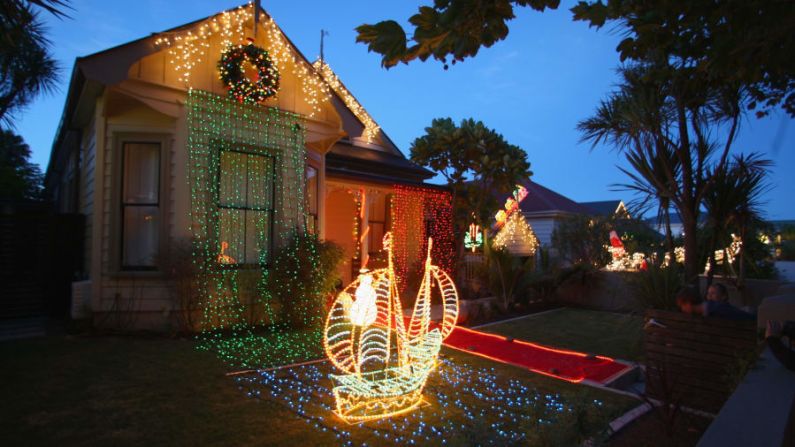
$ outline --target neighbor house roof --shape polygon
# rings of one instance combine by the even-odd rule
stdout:
[[[579,202],[580,204],[592,210],[593,214],[604,216],[611,216],[617,212],[618,212],[622,204],[622,200],[607,200],[605,201]]]
[[[528,193],[526,197],[520,204],[520,208],[523,213],[530,214],[560,213],[577,214],[592,214],[591,209],[537,183],[530,180],[521,183],[527,189]],[[506,200],[508,195],[502,195],[502,201]]]

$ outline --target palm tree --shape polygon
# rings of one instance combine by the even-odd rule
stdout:
[[[582,134],[582,140],[591,142],[593,147],[601,143],[609,144],[626,156],[634,172],[622,169],[633,181],[628,187],[660,201],[660,213],[664,220],[670,204],[678,211],[684,227],[685,275],[688,282],[695,280],[700,270],[697,239],[699,215],[703,198],[711,187],[708,170],[711,160],[717,157],[716,167],[720,168],[725,164],[736,133],[744,98],[739,90],[724,86],[717,87],[688,67],[673,67],[666,62],[628,66],[619,70],[622,80],[617,90],[601,103],[592,117],[580,122],[577,127]],[[727,124],[729,131],[721,146],[717,145],[712,129]]]
[[[724,247],[731,239],[730,235],[735,232],[742,243],[737,254],[738,262],[737,287],[743,288],[745,276],[745,251],[743,246],[749,236],[749,232],[763,221],[761,212],[762,196],[770,186],[764,181],[772,162],[761,158],[760,154],[753,153],[748,155],[739,154],[735,158],[721,169],[712,171],[712,186],[704,198],[704,206],[707,212],[707,227],[711,232],[707,246],[710,265],[708,276],[708,285],[712,283],[715,267],[715,250]]]
[[[63,10],[68,7],[67,2],[60,0],[7,0],[0,3],[0,123],[11,125],[13,113],[20,110],[30,103],[35,96],[51,91],[55,88],[59,71],[56,63],[49,51],[50,43],[45,36],[45,30],[33,7],[37,7],[58,17],[67,17]]]

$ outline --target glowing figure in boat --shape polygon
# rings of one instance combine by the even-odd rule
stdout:
[[[358,286],[355,293],[355,300],[352,304],[350,310],[350,319],[352,323],[357,326],[371,326],[376,320],[377,313],[376,302],[376,293],[372,285],[373,277],[367,273],[363,273],[360,277]]]
[[[352,422],[381,418],[411,411],[422,402],[422,391],[429,375],[436,363],[442,340],[450,334],[455,326],[458,314],[458,295],[454,284],[448,274],[431,263],[432,239],[428,240],[428,253],[425,264],[423,278],[410,318],[405,318],[397,287],[392,255],[391,232],[384,235],[384,246],[388,254],[388,267],[363,273],[340,293],[329,311],[324,334],[324,344],[328,359],[344,373],[330,375],[335,385],[333,389],[336,402],[336,413],[345,420]],[[442,319],[434,324],[431,320],[431,298],[438,295],[442,307]]]

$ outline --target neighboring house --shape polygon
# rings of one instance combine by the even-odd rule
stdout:
[[[399,185],[439,192],[423,182],[434,174],[410,162],[322,61],[311,64],[293,45],[263,10],[255,23],[252,5],[203,19],[77,59],[74,66],[62,118],[54,142],[45,182],[59,210],[86,215],[83,280],[74,284],[75,305],[98,315],[119,311],[121,297],[125,310],[140,314],[135,323],[140,327],[162,327],[174,305],[162,262],[180,242],[201,239],[220,263],[244,266],[265,265],[284,241],[278,235],[300,226],[344,247],[343,281],[348,282],[370,255],[381,250],[382,236],[392,226],[390,199]],[[228,101],[226,89],[219,79],[217,64],[226,42],[245,42],[246,37],[270,52],[281,75],[278,95],[257,107]],[[406,228],[417,242],[427,236],[428,218],[420,208]]]
[[[577,202],[535,182],[529,180],[520,184],[527,189],[528,195],[520,202],[519,207],[536,236],[541,246],[549,247],[551,245],[552,235],[559,222],[566,217],[574,215],[588,215],[609,216],[618,214],[630,216],[623,201],[619,200],[588,202]],[[499,203],[503,203],[508,197],[507,193],[498,196]]]
[[[581,214],[589,215],[593,213],[591,209],[530,180],[521,183],[527,190],[527,196],[520,202],[519,207],[536,236],[540,245],[546,247],[551,245],[552,235],[560,220],[572,215]],[[509,195],[504,194],[499,197],[499,203],[503,203]]]

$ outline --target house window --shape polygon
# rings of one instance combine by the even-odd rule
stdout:
[[[122,148],[122,180],[121,217],[122,235],[121,266],[123,270],[155,270],[160,236],[160,157],[161,147],[160,143],[142,142],[125,142]]]
[[[237,266],[267,265],[272,248],[272,236],[274,216],[275,163],[273,156],[232,150],[220,150],[220,157],[218,181],[218,198],[219,218],[218,222],[219,248],[218,261],[222,264]]]
[[[368,245],[369,249],[368,251],[371,256],[383,250],[383,236],[389,230],[387,217],[389,214],[389,197],[384,194],[377,194],[372,202],[368,218],[368,223],[370,228],[368,237],[369,241]]]
[[[318,230],[318,187],[319,183],[318,178],[318,171],[315,167],[307,165],[306,170],[306,198],[307,202],[306,206],[307,212],[307,231],[312,234],[317,234]]]

